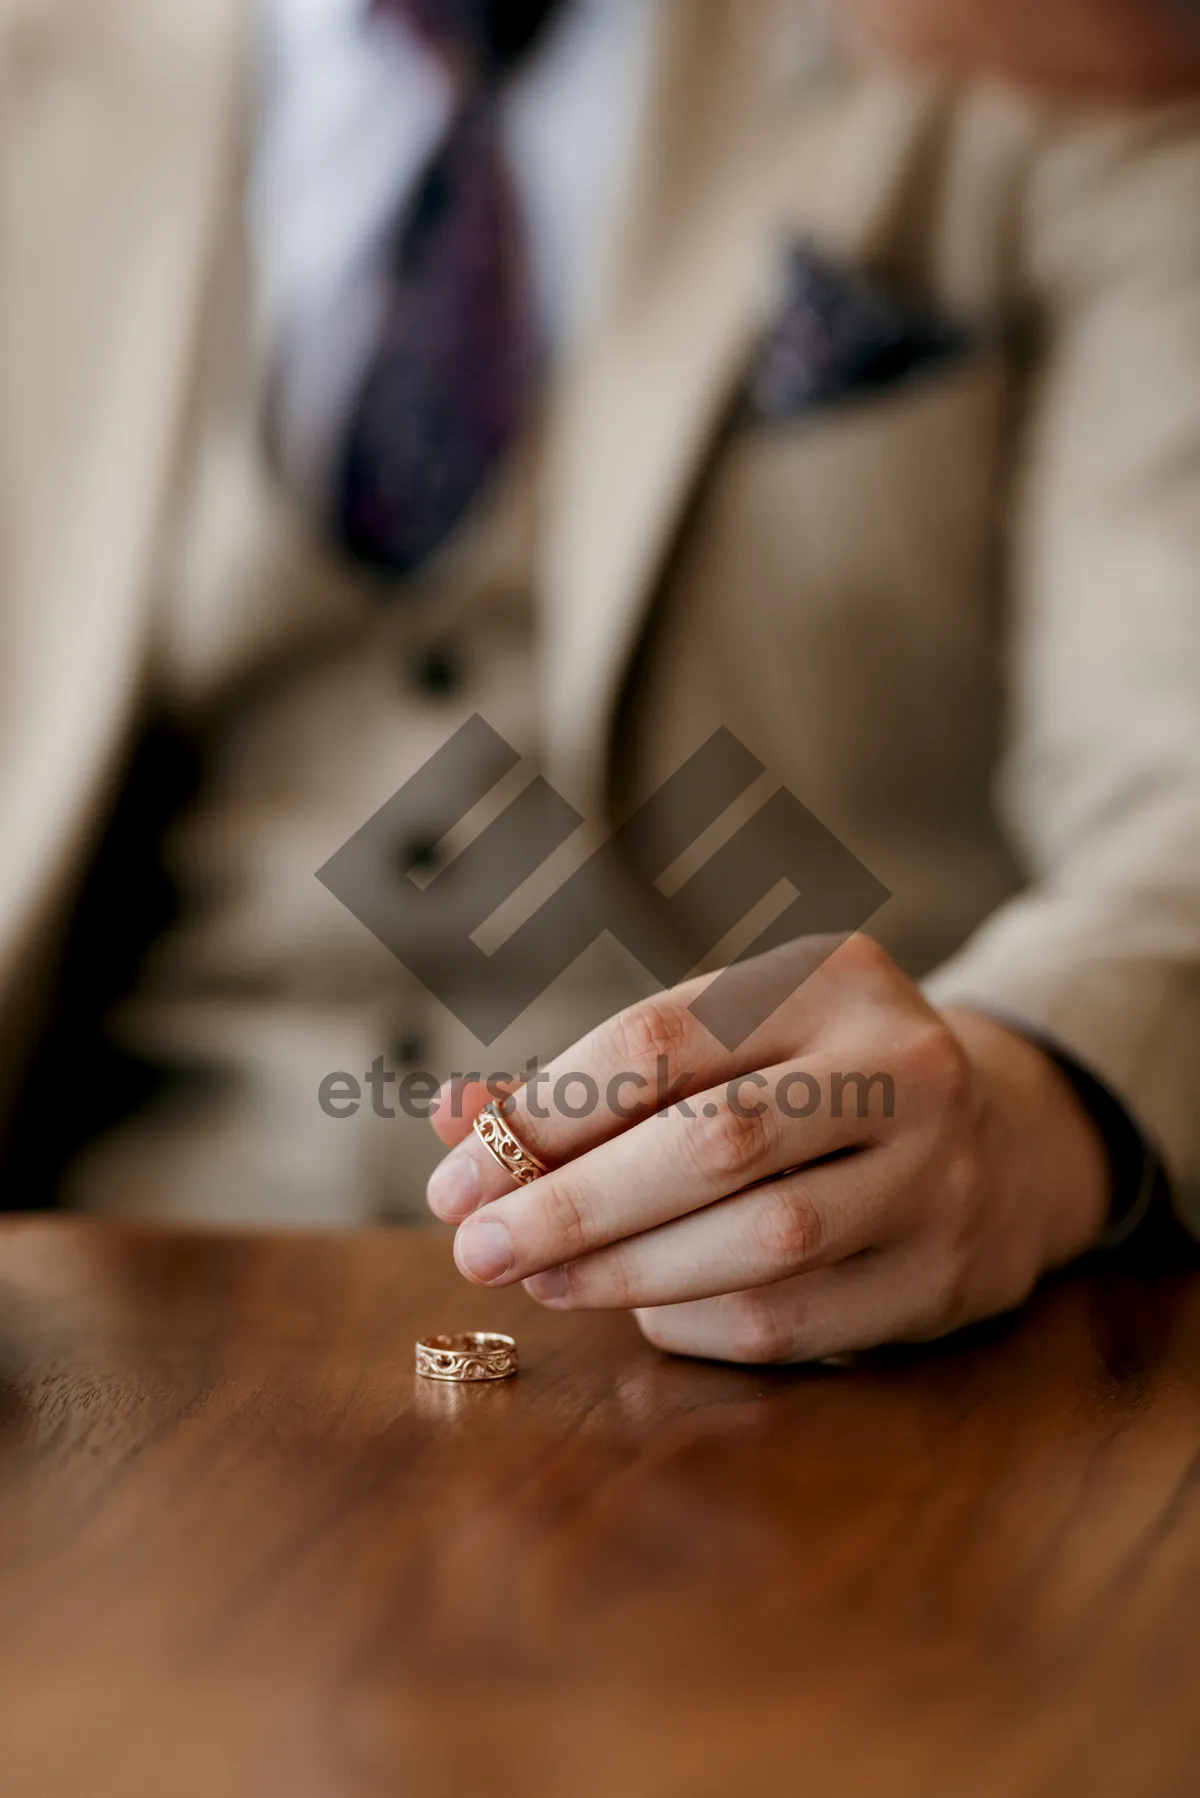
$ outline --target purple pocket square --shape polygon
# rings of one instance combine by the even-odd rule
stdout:
[[[792,246],[787,254],[781,300],[752,370],[747,397],[751,418],[764,424],[792,422],[862,396],[886,391],[966,357],[979,343],[972,327],[939,313],[931,304],[887,285],[851,264],[838,262],[806,239]]]

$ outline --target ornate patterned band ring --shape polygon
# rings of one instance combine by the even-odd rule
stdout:
[[[498,1103],[492,1102],[474,1119],[473,1130],[494,1158],[509,1175],[521,1185],[527,1185],[544,1176],[549,1170],[520,1141],[503,1116]]]
[[[461,1383],[469,1383],[499,1380],[515,1375],[518,1367],[517,1347],[513,1338],[502,1334],[474,1332],[432,1336],[416,1343],[416,1372],[424,1378]]]

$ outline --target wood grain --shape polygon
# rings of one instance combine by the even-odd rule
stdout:
[[[727,1798],[943,1798],[1193,1798],[1200,1784],[1200,1283],[1063,1282],[1020,1318],[954,1346],[821,1372],[748,1372],[663,1358],[644,1346],[626,1319],[549,1317],[519,1295],[469,1293],[436,1234],[263,1237],[160,1233],[66,1220],[0,1226],[0,1789],[6,1798],[465,1798]],[[414,1380],[411,1343],[420,1331],[511,1328],[522,1344],[520,1378],[465,1390]]]

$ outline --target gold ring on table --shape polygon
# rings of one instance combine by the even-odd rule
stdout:
[[[549,1169],[522,1144],[503,1116],[498,1103],[492,1102],[474,1119],[473,1130],[485,1147],[504,1170],[521,1185],[527,1185],[547,1174]]]
[[[466,1332],[458,1334],[429,1336],[415,1344],[416,1373],[425,1378],[462,1383],[494,1381],[510,1377],[517,1372],[518,1360],[516,1341],[508,1335],[484,1332]]]

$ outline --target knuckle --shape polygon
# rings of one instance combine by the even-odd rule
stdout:
[[[751,1292],[732,1296],[727,1305],[728,1358],[739,1363],[764,1365],[784,1363],[792,1359],[794,1351],[793,1334],[787,1322],[766,1297],[759,1293]]]
[[[953,1334],[966,1321],[957,1283],[948,1277],[936,1285],[922,1309],[919,1321],[920,1336],[923,1340],[935,1341]]]
[[[858,932],[847,938],[837,951],[837,959],[842,973],[865,980],[894,972],[895,964],[887,951],[871,936]]]
[[[671,1327],[671,1313],[669,1308],[639,1308],[635,1313],[635,1320],[642,1335],[651,1346],[667,1353],[675,1352],[678,1344],[678,1332]]]
[[[618,1309],[626,1311],[633,1309],[636,1294],[633,1271],[624,1254],[615,1251],[604,1256],[601,1267],[596,1270],[602,1281],[608,1301]]]
[[[971,1067],[965,1048],[947,1025],[934,1019],[910,1042],[906,1057],[910,1076],[917,1084],[922,1096],[942,1106],[956,1106],[966,1101],[971,1085]]]
[[[758,1245],[765,1256],[768,1267],[790,1274],[812,1265],[824,1249],[827,1232],[822,1214],[805,1194],[790,1192],[771,1196],[763,1208],[758,1228]]]
[[[967,1318],[964,1271],[959,1259],[955,1254],[948,1253],[928,1263],[925,1272],[924,1290],[917,1309],[912,1335],[921,1340],[932,1341],[950,1334],[962,1326]]]
[[[557,1176],[544,1183],[544,1190],[540,1196],[545,1229],[559,1259],[564,1263],[574,1261],[592,1245],[592,1221],[590,1207],[570,1181]]]
[[[620,1014],[616,1020],[614,1046],[618,1059],[633,1072],[658,1065],[664,1061],[672,1068],[686,1055],[694,1037],[693,1021],[686,1007],[669,993],[645,1001]]]
[[[940,1183],[939,1206],[943,1216],[952,1227],[960,1231],[968,1227],[974,1213],[976,1197],[979,1189],[980,1165],[973,1152],[958,1152],[950,1155],[944,1164]]]
[[[758,1103],[750,1100],[739,1110],[723,1104],[714,1119],[703,1118],[699,1139],[699,1154],[706,1174],[717,1177],[727,1191],[735,1191],[753,1182],[761,1173],[770,1150],[773,1134],[769,1110],[764,1105],[760,1111]]]

